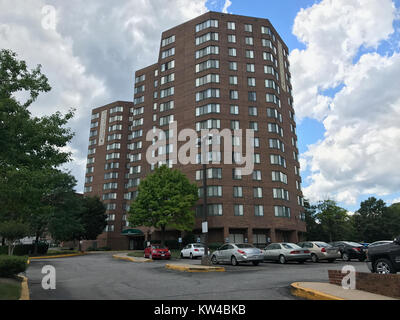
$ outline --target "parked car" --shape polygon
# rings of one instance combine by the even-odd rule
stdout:
[[[226,244],[222,246],[212,253],[211,260],[213,264],[217,264],[221,262],[229,262],[235,266],[242,262],[251,262],[256,265],[263,261],[264,257],[261,250],[257,248],[250,244],[237,244],[233,243],[231,244]]]
[[[181,250],[180,257],[183,258],[187,258],[194,259],[198,257],[202,257],[204,254],[205,249],[204,245],[197,243],[192,243],[187,245]]]
[[[298,243],[299,246],[310,251],[311,253],[311,260],[315,263],[321,260],[328,260],[328,262],[333,262],[337,259],[341,257],[341,255],[338,249],[325,242],[317,241],[310,241],[306,242],[302,242]]]
[[[341,256],[344,261],[349,261],[352,259],[357,259],[360,261],[365,261],[366,257],[366,254],[364,246],[359,243],[347,241],[336,241],[338,242],[333,242],[329,244],[339,249],[340,253]]]
[[[170,259],[171,257],[171,253],[169,249],[165,246],[163,246],[159,244],[152,244],[144,249],[144,256],[145,258],[154,259]]]
[[[400,272],[400,235],[395,240],[389,243],[378,245],[373,246],[368,248],[367,255],[367,265],[370,271],[375,273],[384,274],[392,274]]]
[[[282,264],[284,264],[288,261],[296,261],[300,263],[304,263],[307,260],[311,258],[310,250],[301,248],[301,247],[293,243],[273,243],[264,248],[265,251],[264,260],[274,261],[278,261]]]
[[[394,241],[385,240],[381,240],[383,241],[377,241],[370,244],[369,244],[368,248],[384,244],[392,243]]]

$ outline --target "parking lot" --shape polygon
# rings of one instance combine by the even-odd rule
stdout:
[[[283,265],[272,262],[263,263],[257,266],[250,264],[241,264],[237,266],[222,264],[227,272],[189,273],[166,269],[165,264],[171,262],[163,260],[146,263],[135,263],[113,259],[111,253],[98,253],[77,257],[32,261],[27,271],[28,276],[31,299],[138,299],[161,300],[165,299],[178,300],[282,300],[297,299],[291,295],[289,287],[292,282],[305,281],[328,282],[328,269],[341,270],[344,265],[353,265],[357,271],[369,272],[365,263],[356,261],[346,262],[339,260],[333,263],[323,262],[317,263],[307,262],[303,264],[292,262]],[[41,271],[44,265],[51,265],[55,267],[56,273],[56,290],[43,290],[41,284],[43,275]],[[200,260],[179,259],[172,261],[177,262],[200,264]]]

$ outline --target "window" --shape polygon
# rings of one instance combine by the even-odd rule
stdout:
[[[253,194],[254,198],[259,199],[257,198],[262,198],[263,196],[263,191],[261,187],[257,187],[253,188]]]
[[[257,101],[256,92],[248,92],[248,101],[253,102]]]
[[[237,90],[230,90],[230,99],[233,100],[237,100],[239,99],[238,92]]]
[[[266,39],[262,39],[262,45],[263,47],[267,47],[272,49],[273,47],[272,42],[270,40]]]
[[[229,48],[228,51],[228,55],[234,57],[236,57],[237,56],[237,52],[236,48]]]
[[[175,68],[175,60],[171,60],[173,61],[170,61],[161,65],[161,72],[164,72],[171,69]]]
[[[93,146],[97,144],[97,139],[94,139],[89,141],[89,146]]]
[[[243,187],[238,186],[234,186],[233,189],[233,197],[236,198],[242,198],[243,196]]]
[[[220,113],[220,104],[209,104],[199,107],[196,108],[196,116],[199,116],[207,114],[216,113]]]
[[[236,35],[228,35],[228,43],[236,43]]]
[[[162,112],[174,109],[174,101],[167,101],[169,102],[161,103],[160,106],[160,112]]]
[[[85,178],[85,182],[86,184],[94,182],[93,181],[93,176],[90,176]]]
[[[260,146],[260,142],[258,137],[254,137],[253,141],[252,142],[252,146],[255,148],[259,148]]]
[[[253,64],[247,64],[246,67],[246,71],[249,72],[255,72],[255,65]]]
[[[175,79],[175,73],[171,73],[171,74],[161,77],[161,85],[168,84],[166,83],[173,82]]]
[[[232,85],[237,85],[238,83],[238,77],[236,76],[230,76],[229,79],[229,84]]]
[[[238,69],[238,67],[237,62],[229,62],[229,70],[233,71],[237,71]]]
[[[260,164],[261,162],[260,154],[256,153],[257,154],[253,154],[253,162],[256,164]]]
[[[282,138],[283,136],[283,130],[278,124],[274,123],[268,123],[268,132],[273,133],[275,133],[281,136]]]
[[[91,115],[91,120],[98,119],[99,117],[99,113],[96,113]]]
[[[115,107],[111,109],[110,110],[110,114],[118,112],[123,112],[123,108],[122,106],[118,106],[116,107]]]
[[[119,143],[115,143],[107,145],[107,151],[112,150],[116,150],[121,149],[121,144]]]
[[[261,175],[261,171],[259,170],[254,170],[252,176],[254,181],[261,181],[262,179]]]
[[[103,184],[103,190],[107,190],[116,189],[118,188],[118,183],[115,183],[111,182],[109,183]]]
[[[219,60],[213,60],[211,59],[204,62],[198,64],[197,63],[195,67],[196,73],[204,71],[210,69],[219,69]]]
[[[266,96],[266,102],[270,103],[274,103],[275,104],[280,108],[281,108],[281,106],[279,98],[278,98],[273,94],[271,94],[267,93]]]
[[[98,127],[98,121],[94,122],[93,121],[90,125],[90,128],[93,128]]]
[[[88,149],[88,155],[92,155],[96,153],[96,148],[91,148],[93,149]]]
[[[166,89],[160,91],[160,98],[163,98],[174,95],[174,87],[170,87]]]
[[[231,129],[234,130],[239,130],[240,128],[240,122],[237,120],[231,120]]]
[[[208,74],[208,75],[196,79],[196,87],[198,87],[206,84],[213,83],[218,83],[220,82],[220,78],[219,74]]]
[[[196,25],[195,30],[197,32],[201,31],[205,29],[213,27],[214,28],[218,28],[218,20],[208,20]]]
[[[242,176],[241,169],[239,168],[236,168],[232,169],[232,175],[234,180],[242,180]]]
[[[213,54],[219,54],[219,47],[217,46],[208,46],[202,49],[198,50],[197,50],[195,55],[196,59],[199,59],[205,56]]]
[[[207,186],[207,196],[210,197],[222,197],[222,186]],[[198,191],[199,198],[202,198],[203,196],[203,188],[199,188]]]
[[[140,182],[140,178],[135,178],[133,179],[129,179],[127,184],[125,184],[125,188],[133,188],[139,186]]]
[[[117,203],[109,203],[107,204],[106,205],[106,210],[110,211],[112,210],[116,210],[117,205],[115,204]]]
[[[196,102],[211,98],[220,98],[220,89],[211,89],[212,88],[202,91],[196,93]]]
[[[257,107],[255,107],[251,106],[250,108],[249,106],[248,112],[249,110],[249,115],[252,116],[257,116]]]
[[[239,106],[235,105],[231,105],[230,108],[230,114],[237,115],[239,114]]]
[[[285,158],[279,155],[270,155],[270,158],[271,164],[275,165],[279,165],[284,167],[285,169],[286,167],[286,162]]]
[[[118,172],[107,172],[109,173],[105,173],[104,176],[104,180],[115,179],[119,178],[118,177]]]
[[[196,125],[196,131],[199,131],[205,129],[220,129],[220,120],[218,119],[210,119],[201,122],[197,122]]]
[[[250,24],[246,24],[244,25],[245,29],[245,32],[253,32],[253,26]]]
[[[250,77],[248,79],[247,77],[247,82],[249,87],[255,87],[256,85],[256,78]]]
[[[211,41],[218,41],[219,36],[218,33],[213,32],[209,32],[209,33],[203,35],[195,38],[196,45],[200,45],[206,42]]]
[[[86,186],[88,187],[84,187],[84,193],[88,193],[92,192],[92,186]]]
[[[267,108],[267,117],[276,119],[280,121],[281,123],[282,121],[282,116],[276,109],[272,108]]]
[[[135,105],[139,104],[144,103],[144,96],[142,96],[134,99],[134,103]]]
[[[141,82],[145,80],[145,75],[142,75],[135,78],[135,83],[137,83]]]
[[[249,129],[251,129],[257,132],[258,130],[258,122],[251,121],[250,123],[249,121]]]
[[[261,33],[263,34],[272,35],[272,33],[269,27],[263,26],[261,28]]]
[[[272,66],[264,66],[264,72],[265,74],[269,74],[274,75],[274,76],[278,74]]]
[[[222,179],[222,168],[208,168],[207,171],[207,179]],[[197,170],[196,173],[196,180],[199,181],[203,179],[203,170]]]
[[[255,216],[264,216],[264,209],[263,205],[255,205],[254,208],[254,212]]]
[[[160,126],[166,125],[174,121],[174,115],[170,115],[168,116],[162,117],[158,120],[160,120]]]
[[[119,168],[119,163],[117,162],[113,162],[109,163],[106,163],[105,166],[104,170],[117,169]]]
[[[286,190],[277,188],[273,188],[273,197],[274,199],[289,200],[289,192]]]
[[[208,204],[207,210],[208,216],[222,216],[223,214],[223,208],[222,204],[210,204],[209,206]]]
[[[144,113],[144,107],[139,107],[141,108],[132,109],[133,116],[136,116]]]
[[[86,170],[86,174],[89,174],[94,172],[94,167],[87,167]]]
[[[228,22],[227,25],[227,29],[230,30],[234,30],[236,29],[236,25],[235,22]]]
[[[113,200],[117,199],[117,193],[109,193],[107,194],[103,194],[102,199],[105,200]]]
[[[129,155],[130,162],[136,162],[141,161],[141,153],[137,153],[139,154],[133,154]]]
[[[235,204],[237,205],[234,205],[234,215],[237,216],[243,216],[244,214],[244,212],[243,205],[239,204]]]
[[[277,171],[272,171],[272,181],[275,182],[281,182],[286,184],[288,183],[287,176],[287,175],[281,172]]]
[[[269,139],[269,147],[272,149],[277,149],[283,152],[285,152],[285,150],[284,143],[282,142],[278,139]]]
[[[275,61],[274,57],[271,53],[265,52],[263,52],[263,58],[264,60],[273,62]]]
[[[254,51],[252,50],[246,50],[245,53],[245,57],[250,59],[254,59],[255,55],[254,56]]]
[[[133,151],[137,150],[140,150],[142,147],[142,141],[137,141],[139,142],[135,142],[127,145],[128,149],[129,150]]]
[[[245,44],[248,45],[254,45],[254,41],[253,37],[245,37]]]
[[[161,46],[163,47],[175,42],[175,35],[173,35],[169,37],[162,40],[162,42]]]
[[[276,217],[281,217],[290,218],[290,208],[283,206],[274,206],[274,212]]]

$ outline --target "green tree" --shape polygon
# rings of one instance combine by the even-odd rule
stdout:
[[[62,151],[74,136],[70,129],[65,127],[73,115],[73,110],[64,115],[58,112],[50,116],[38,117],[33,117],[28,109],[42,92],[49,92],[51,88],[45,75],[41,74],[41,65],[32,70],[28,70],[26,63],[17,59],[17,54],[9,50],[0,50],[0,219],[23,221],[30,224],[36,236],[43,233],[47,226],[49,219],[55,208],[53,198],[55,194],[59,193],[57,188],[64,183],[65,179],[74,180],[70,175],[59,170],[60,166],[70,160],[71,153]],[[15,97],[15,93],[24,92],[28,97],[26,101],[20,102]],[[68,189],[73,187],[70,183]]]
[[[345,239],[349,236],[350,224],[350,218],[345,209],[338,206],[335,201],[331,200],[326,200],[321,202],[316,206],[317,210],[316,218],[320,222],[324,238],[323,240],[330,242],[337,240],[341,240]]]
[[[305,224],[306,222],[306,238],[309,242],[310,241],[320,240],[324,238],[324,236],[321,224],[318,222],[317,215],[317,208],[315,205],[311,205],[309,201],[305,199],[304,202]]]
[[[23,223],[16,221],[6,221],[1,223],[0,224],[0,236],[7,240],[6,241],[6,242],[8,246],[8,254],[13,256],[13,252],[15,247],[15,241],[25,237],[25,236],[29,235],[29,226]]]
[[[138,195],[136,199],[132,204],[130,208],[128,220],[132,226],[140,226],[155,227],[161,229],[161,241],[164,246],[166,226],[171,227],[181,231],[191,231],[194,225],[195,217],[193,209],[198,199],[198,188],[196,184],[192,184],[184,174],[177,170],[173,170],[164,165],[155,170],[153,174],[148,175],[145,179],[141,181],[138,190]]]

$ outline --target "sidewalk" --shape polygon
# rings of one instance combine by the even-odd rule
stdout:
[[[291,284],[291,290],[293,295],[311,300],[398,300],[398,299],[371,293],[359,290],[352,290],[344,289],[340,286],[327,283],[313,282],[297,282]]]

